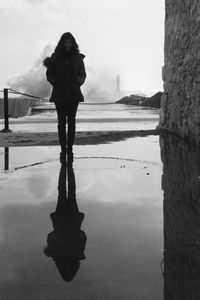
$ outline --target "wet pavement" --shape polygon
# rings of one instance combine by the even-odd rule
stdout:
[[[141,130],[154,129],[157,125],[159,121],[159,110],[145,107],[141,107],[132,105],[128,105],[116,103],[86,103],[88,102],[80,104],[78,109],[76,121],[76,125],[77,131],[82,131],[82,132],[94,130],[95,131],[99,130],[104,131],[111,131],[116,130],[120,131],[131,130]],[[54,107],[54,111],[53,109],[38,112],[35,114],[18,118],[9,118],[10,129],[16,132],[28,132],[32,133],[43,132],[47,133],[50,132],[57,132],[57,117],[56,112]],[[0,118],[0,128],[4,126],[4,120]]]
[[[0,300],[18,299],[92,299],[168,299],[199,299],[200,293],[199,283],[200,275],[200,212],[199,208],[200,190],[200,158],[197,150],[180,141],[168,136],[150,136],[132,138],[122,141],[89,146],[75,145],[74,150],[75,160],[73,169],[62,167],[58,160],[59,146],[0,148],[0,260],[1,264],[0,279]]]

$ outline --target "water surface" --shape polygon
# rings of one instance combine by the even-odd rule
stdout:
[[[6,155],[4,149],[0,148],[0,191],[1,195],[0,208],[0,260],[1,264],[0,279],[0,299],[19,299],[134,299],[139,300],[154,299],[192,299],[196,300],[200,298],[199,277],[200,249],[199,245],[200,237],[200,159],[199,150],[169,136],[150,136],[129,139],[104,145],[86,146],[74,146],[75,156],[74,169],[69,173],[60,172],[60,165],[58,159],[59,147],[38,147],[10,148]],[[4,157],[8,160],[4,171]],[[56,220],[52,217],[57,212]]]

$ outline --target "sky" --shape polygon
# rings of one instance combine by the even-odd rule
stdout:
[[[45,81],[45,70],[41,63],[44,57],[51,54],[62,34],[68,31],[74,35],[81,51],[85,56],[84,60],[88,76],[84,88],[88,94],[96,91],[103,94],[116,89],[116,76],[120,74],[120,89],[127,92],[136,91],[150,95],[164,89],[161,74],[161,70],[164,63],[164,0],[56,0],[0,0],[0,26],[1,30],[0,39],[1,48],[0,63],[0,89],[11,87],[23,91],[43,96],[47,96],[50,87]]]

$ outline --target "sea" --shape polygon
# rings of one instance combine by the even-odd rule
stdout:
[[[159,109],[156,109],[124,104],[112,103],[81,103],[79,105],[76,120],[76,131],[109,131],[140,130],[155,129],[159,121]],[[57,131],[57,115],[53,104],[48,105],[49,109],[46,108],[34,111],[31,115],[18,118],[9,118],[9,128],[14,131],[27,132],[27,131],[34,132],[52,132]],[[3,118],[0,122],[0,127],[4,128],[4,121]]]

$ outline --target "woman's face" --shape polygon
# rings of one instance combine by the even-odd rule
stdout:
[[[63,45],[64,45],[64,47],[66,51],[70,51],[72,47],[72,41],[70,39],[66,39]]]

